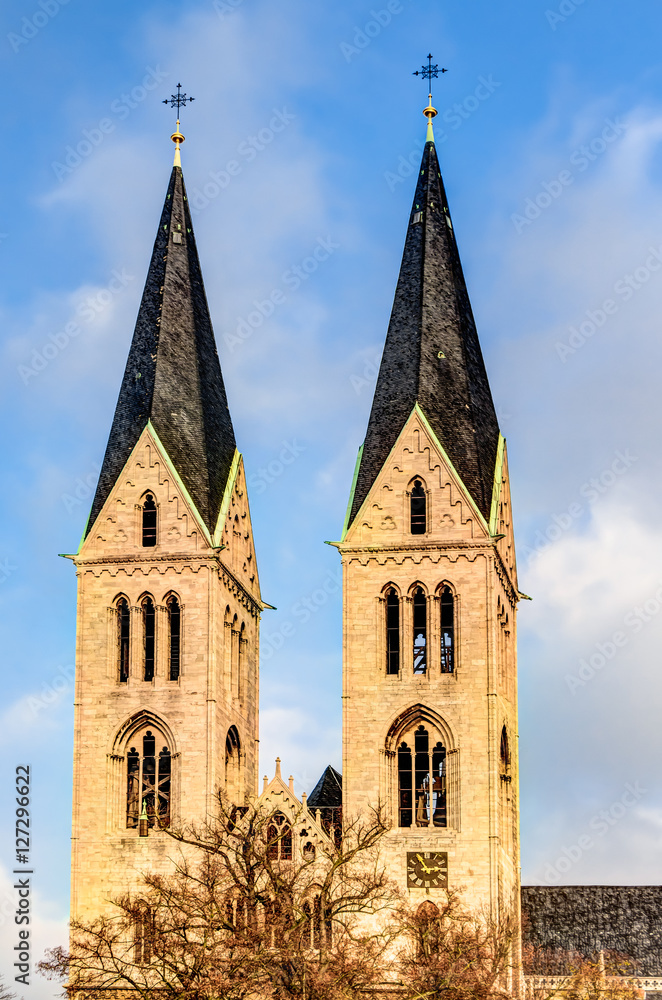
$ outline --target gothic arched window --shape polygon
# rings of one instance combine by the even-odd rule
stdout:
[[[156,749],[163,739],[163,735],[150,729],[140,733],[127,753],[127,827],[136,829],[144,806],[146,812],[149,826],[168,826],[170,822],[170,809],[172,760],[170,751],[165,744],[160,750]]]
[[[245,636],[246,634],[245,623],[241,623],[238,636],[237,665],[237,696],[240,701],[243,697],[246,680],[245,676],[246,652],[247,640]]]
[[[395,588],[390,588],[387,593],[386,600],[386,643],[387,657],[386,672],[390,675],[398,675],[400,667],[400,600]]]
[[[130,631],[130,610],[128,602],[125,598],[120,598],[117,602],[116,606],[117,618],[117,625],[119,682],[128,682],[129,673]]]
[[[501,734],[500,747],[500,760],[502,773],[506,773],[510,765],[510,751],[506,727],[504,723]]]
[[[229,800],[236,803],[240,795],[240,773],[241,761],[240,740],[238,732],[235,726],[231,726],[228,731],[226,738],[225,749],[225,791]]]
[[[427,600],[425,592],[421,587],[416,587],[413,596],[413,673],[418,674],[425,674],[427,667]]]
[[[274,813],[270,820],[267,830],[267,857],[274,860],[292,860],[292,829],[285,816],[281,813]]]
[[[140,904],[133,918],[134,936],[134,963],[140,966],[150,964],[152,959],[155,928],[154,914],[151,908],[146,904]]]
[[[423,725],[419,725],[413,733],[406,734],[409,742],[402,741],[398,747],[398,792],[399,798],[398,823],[399,827],[447,827],[446,766],[446,750],[441,741]],[[411,746],[413,741],[413,754]]]
[[[152,547],[156,545],[157,535],[157,510],[153,495],[149,492],[145,497],[142,510],[142,543],[143,547]]]
[[[179,678],[180,672],[181,642],[181,608],[177,597],[171,596],[167,602],[169,629],[169,679],[176,682]]]
[[[440,664],[442,673],[453,673],[455,663],[455,628],[454,621],[455,617],[454,596],[449,586],[444,586],[440,594]]]
[[[416,479],[411,491],[410,504],[410,522],[411,534],[425,534],[427,529],[426,492],[420,479]]]
[[[156,620],[155,606],[151,597],[147,596],[142,602],[143,632],[144,663],[143,678],[146,682],[154,680],[155,660]]]

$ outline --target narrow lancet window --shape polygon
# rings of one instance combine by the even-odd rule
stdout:
[[[502,729],[500,744],[500,757],[502,773],[506,773],[510,765],[510,752],[506,726],[504,725]]]
[[[396,590],[392,588],[388,592],[386,600],[386,619],[387,675],[398,675],[400,667],[400,601]]]
[[[156,545],[157,527],[157,511],[154,497],[148,493],[143,504],[142,519],[142,543],[143,547],[152,547]]]
[[[144,681],[152,681],[154,677],[155,655],[155,634],[156,622],[155,607],[151,598],[147,597],[142,603],[143,619],[144,643]]]
[[[455,652],[454,633],[454,599],[453,594],[449,587],[444,587],[440,596],[441,630],[440,664],[442,673],[452,673],[454,669]]]
[[[426,640],[427,636],[427,601],[425,593],[419,586],[415,591],[413,597],[413,673],[418,674],[425,674],[427,667]]]
[[[130,611],[128,603],[123,597],[117,603],[118,631],[119,663],[119,678],[120,682],[127,682],[129,675],[130,624]]]
[[[412,823],[412,759],[411,750],[406,743],[402,743],[398,750],[399,792],[399,827],[411,827]]]
[[[140,793],[140,756],[137,750],[133,746],[127,755],[128,766],[127,771],[127,827],[137,827],[141,810]]]
[[[411,534],[424,534],[427,529],[426,502],[426,493],[421,481],[417,479],[414,483],[411,493]]]
[[[227,797],[230,802],[238,802],[240,794],[240,781],[241,747],[239,735],[235,726],[231,726],[227,733],[225,747],[225,792]]]
[[[136,965],[142,966],[150,964],[152,959],[154,928],[154,915],[148,905],[141,906],[134,918],[134,960]]]
[[[165,745],[159,753],[158,764],[158,778],[156,786],[157,798],[156,806],[159,824],[163,826],[168,826],[170,821],[171,774],[171,754]]]
[[[180,672],[181,638],[181,610],[179,602],[176,597],[172,596],[167,602],[169,626],[169,679],[176,682],[179,678]]]

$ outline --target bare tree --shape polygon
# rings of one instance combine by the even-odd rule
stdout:
[[[635,1000],[643,995],[637,983],[636,963],[628,957],[612,951],[604,951],[592,956],[582,955],[579,951],[560,948],[540,947],[529,942],[524,945],[522,951],[523,967],[529,982],[527,993],[529,1000],[597,1000]]]
[[[251,1000],[261,998],[342,1000],[376,985],[391,934],[380,915],[397,904],[397,892],[379,862],[379,843],[387,828],[381,809],[373,810],[368,817],[346,825],[340,842],[318,832],[310,841],[308,854],[293,849],[293,831],[303,814],[277,827],[272,814],[258,803],[238,811],[220,799],[216,822],[168,831],[176,847],[171,874],[145,874],[139,893],[114,900],[114,913],[72,925],[72,950],[53,949],[39,968],[50,977],[67,979],[70,993],[101,991],[112,987],[130,989],[144,997],[176,997],[191,1000]]]
[[[441,900],[425,902],[416,909],[404,906],[399,909],[396,919],[403,942],[399,963],[400,980],[405,997],[415,999],[444,997],[448,1000],[493,1000],[511,996],[507,986],[512,963],[513,945],[518,930],[514,916],[504,913],[495,918],[488,915],[469,911],[461,899],[461,890],[447,890]]]
[[[5,986],[4,980],[0,978],[0,1000],[14,1000],[16,994],[9,988]]]

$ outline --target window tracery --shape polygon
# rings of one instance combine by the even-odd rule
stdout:
[[[269,859],[282,861],[292,859],[292,829],[284,814],[276,812],[272,815],[270,822],[267,828],[267,856]]]
[[[447,827],[446,749],[441,740],[437,738],[440,734],[432,732],[423,725],[419,725],[414,732],[408,732],[399,744],[397,752],[398,768],[398,826],[403,827]]]
[[[162,734],[149,729],[139,734],[134,743],[127,752],[127,810],[126,827],[137,828],[144,805],[147,814],[149,827],[168,826],[170,822],[170,816],[172,761],[171,753],[167,745],[163,745],[161,750],[157,753],[157,746],[164,739]]]

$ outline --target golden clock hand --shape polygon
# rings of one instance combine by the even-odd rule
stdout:
[[[426,873],[429,873],[431,869],[427,866],[424,860],[420,855],[421,854],[417,854],[417,857],[419,860]]]

